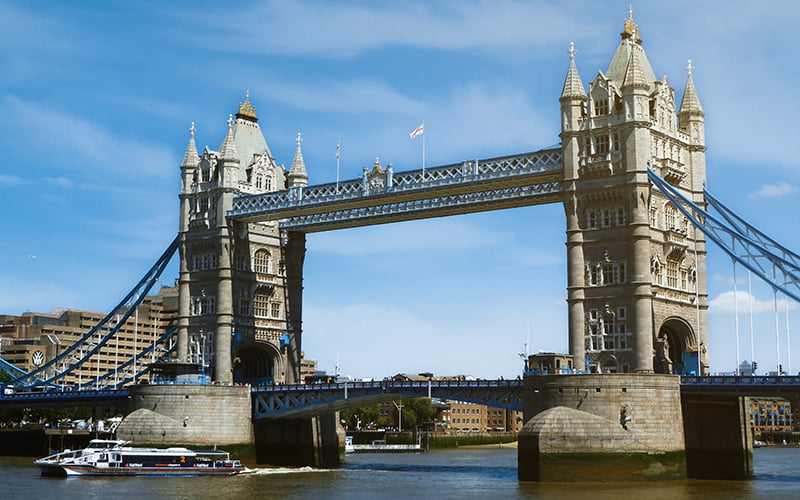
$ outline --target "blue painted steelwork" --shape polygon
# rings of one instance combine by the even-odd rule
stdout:
[[[0,359],[0,371],[5,373],[14,378],[23,376],[27,374],[27,372],[1,358]]]
[[[39,368],[16,378],[9,383],[16,388],[29,388],[47,386],[61,386],[66,375],[78,369],[94,355],[99,353],[102,346],[115,335],[133,313],[156,282],[170,261],[178,247],[179,237],[176,237],[162,255],[146,274],[115,308],[87,333],[83,337],[67,348],[60,354]],[[92,380],[75,388],[77,390],[98,387],[100,379],[109,381],[109,373],[114,374],[113,370],[96,380]],[[109,326],[116,316],[114,327]],[[161,341],[166,340],[168,336],[162,336]],[[85,354],[83,350],[84,346],[88,346]],[[142,352],[135,359],[140,359]],[[105,334],[98,338],[104,330]],[[78,352],[80,357],[75,357]]]
[[[800,257],[740,218],[704,189],[704,196],[710,206],[720,212],[723,222],[687,198],[648,167],[648,175],[650,180],[694,226],[703,232],[708,239],[716,244],[734,260],[746,268],[775,289],[796,301],[800,302]],[[780,281],[777,277],[778,273],[783,277]]]
[[[129,396],[128,389],[110,389],[73,391],[61,389],[61,390],[50,389],[38,391],[28,390],[11,394],[0,394],[0,408],[19,406],[75,405],[92,404],[104,404],[116,402],[126,402]]]
[[[747,396],[800,395],[800,376],[682,376],[681,381],[681,391],[684,395],[688,393],[709,394],[733,394]]]
[[[281,228],[309,232],[382,223],[561,201],[563,167],[561,149],[557,148],[521,154],[481,160],[472,160],[461,163],[395,173],[390,166],[386,168],[364,169],[364,178],[312,186],[300,186],[277,192],[244,196],[234,199],[233,208],[226,214],[229,219],[251,221],[280,220]]]
[[[522,380],[480,380],[476,381],[394,381],[354,382],[327,384],[285,385],[252,388],[254,419],[271,418],[305,418],[326,413],[402,399],[424,397],[431,397],[470,402],[517,411],[522,411],[521,391],[522,387]]]

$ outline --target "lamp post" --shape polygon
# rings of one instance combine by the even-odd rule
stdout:
[[[393,403],[398,410],[398,431],[402,433],[402,409],[403,407],[402,400],[398,406],[398,403],[393,401]]]

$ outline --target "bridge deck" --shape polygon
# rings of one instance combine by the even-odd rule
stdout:
[[[561,200],[563,167],[560,149],[549,149],[530,153],[480,160],[470,160],[462,163],[394,173],[390,168],[370,171],[365,169],[363,178],[313,186],[294,187],[284,191],[239,197],[234,200],[233,207],[227,214],[229,219],[249,221],[281,220],[281,226],[286,229],[311,232],[442,216],[556,202]]]
[[[428,397],[470,402],[518,411],[522,410],[523,380],[472,380],[468,381],[385,381],[298,385],[280,385],[251,388],[254,419],[306,418],[326,413],[407,398]],[[767,397],[800,395],[800,376],[687,376],[681,378],[681,394],[759,396]],[[71,406],[97,404],[117,404],[127,401],[129,394],[127,389],[113,390],[41,391],[6,394],[0,393],[0,407],[39,406]]]

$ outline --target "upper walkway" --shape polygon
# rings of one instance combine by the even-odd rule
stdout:
[[[514,207],[561,202],[563,168],[561,148],[556,148],[496,158],[467,160],[461,163],[393,173],[392,166],[365,168],[362,178],[312,186],[299,186],[276,192],[245,196],[234,199],[232,209],[226,214],[229,219],[249,221],[279,220],[282,228],[295,231],[312,232],[485,211]]]

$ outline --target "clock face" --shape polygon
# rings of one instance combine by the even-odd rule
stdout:
[[[40,366],[43,364],[44,360],[44,354],[42,351],[38,350],[33,352],[31,359],[32,363],[36,366]]]

